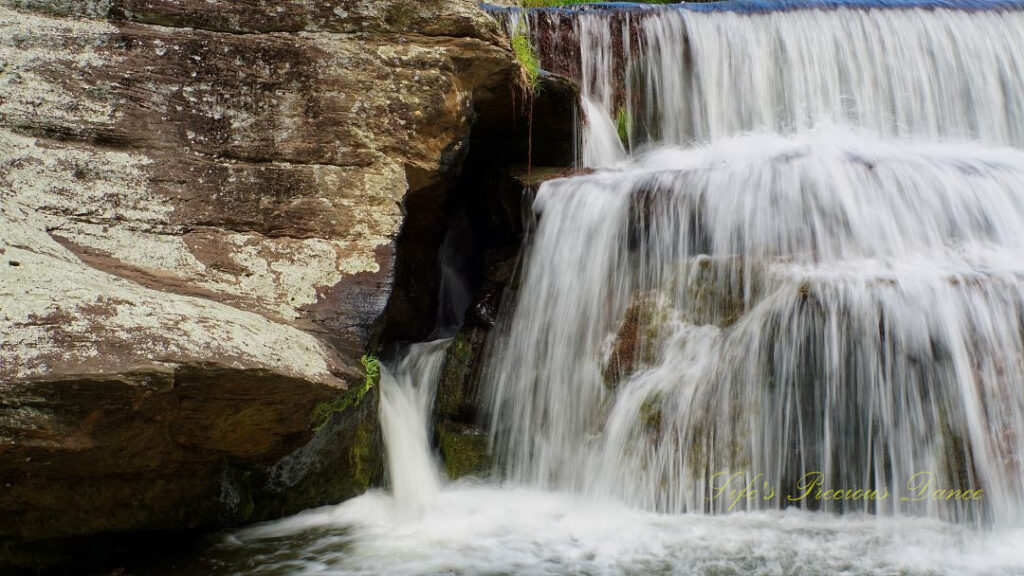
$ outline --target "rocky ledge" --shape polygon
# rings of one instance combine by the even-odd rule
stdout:
[[[65,562],[53,545],[73,539],[146,531],[205,530],[278,515],[356,495],[379,478],[381,457],[373,393],[356,402],[332,402],[367,383],[361,359],[400,311],[384,314],[396,286],[398,247],[409,222],[405,207],[418,197],[442,199],[457,180],[476,117],[484,115],[496,126],[513,114],[514,61],[495,24],[470,0],[103,0],[0,0],[0,518],[0,566]],[[313,418],[319,407],[347,406],[325,424]]]

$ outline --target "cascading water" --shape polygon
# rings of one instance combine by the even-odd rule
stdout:
[[[509,28],[535,38],[544,66],[580,79],[588,128],[581,160],[593,174],[547,182],[537,194],[518,294],[490,336],[484,378],[499,486],[466,482],[440,487],[427,440],[428,408],[443,343],[420,345],[382,383],[382,408],[393,489],[239,533],[234,545],[255,551],[260,560],[250,573],[427,574],[1024,574],[1024,263],[1024,7],[1015,2],[853,1],[790,2],[784,0],[657,7],[614,5],[529,11],[494,9]]]
[[[1024,14],[1016,2],[891,2],[895,9],[881,9],[878,2],[727,2],[654,9],[647,7],[577,11],[537,10],[524,17],[506,19],[507,25],[539,37],[543,66],[580,76],[583,97],[604,114],[597,126],[629,118],[630,140],[637,145],[648,143],[685,145],[727,137],[743,131],[768,130],[786,134],[808,129],[823,119],[870,128],[885,137],[970,138],[993,144],[1024,146]],[[551,39],[566,35],[577,38],[579,58],[567,63],[563,43]],[[584,150],[602,146],[599,135],[585,133]]]
[[[1020,452],[1024,445],[1024,155],[1016,150],[896,144],[831,126],[797,138],[751,134],[690,151],[666,150],[645,157],[629,169],[552,182],[542,188],[534,208],[542,215],[530,252],[516,312],[508,320],[508,336],[492,365],[494,429],[512,479],[615,497],[653,509],[675,512],[773,508],[795,505],[840,510],[915,513],[946,518],[1020,522],[1024,491]],[[821,490],[856,489],[891,493],[887,499],[786,500],[801,493],[800,481],[813,472],[822,474]],[[946,490],[986,490],[982,501],[917,499],[907,488],[916,476]],[[734,489],[753,481],[763,493],[755,499],[716,498],[717,488],[735,472]]]
[[[381,366],[380,399],[380,419],[386,448],[388,469],[392,493],[399,511],[412,514],[421,513],[434,503],[440,491],[441,481],[437,465],[431,450],[429,437],[432,407],[437,383],[450,339],[443,339],[411,345],[394,367]]]

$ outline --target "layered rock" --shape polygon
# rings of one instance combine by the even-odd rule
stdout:
[[[358,359],[370,348],[395,284],[396,241],[408,221],[403,207],[423,193],[443,201],[469,146],[475,115],[512,115],[510,89],[514,64],[492,21],[469,0],[135,1],[0,0],[0,486],[1,547],[32,541],[139,530],[171,530],[219,526],[291,511],[360,493],[380,473],[373,397],[339,415],[313,439],[310,413],[365,378]]]

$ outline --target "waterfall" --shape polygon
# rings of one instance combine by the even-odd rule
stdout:
[[[381,365],[380,420],[384,438],[391,489],[397,510],[413,513],[422,513],[436,500],[441,487],[440,473],[430,444],[431,415],[437,383],[450,338],[411,345],[392,367]]]
[[[601,106],[585,97],[582,98],[583,115],[585,119],[581,162],[584,167],[593,168],[610,166],[626,159],[626,152],[620,139],[616,125]]]
[[[661,150],[626,169],[546,183],[534,204],[541,217],[530,250],[517,308],[507,320],[507,340],[492,360],[493,426],[511,476],[534,484],[599,492],[665,511],[727,511],[729,501],[712,499],[715,472],[762,474],[776,496],[740,503],[741,508],[782,507],[805,473],[824,473],[824,489],[906,487],[916,473],[930,473],[941,486],[987,490],[984,502],[857,502],[854,509],[939,515],[946,518],[1018,517],[1024,493],[1020,458],[1024,432],[1024,152],[965,146],[909,146],[833,125],[798,137],[750,134],[692,150]],[[823,502],[824,509],[850,509],[850,503]],[[616,375],[616,364],[632,367]]]
[[[683,5],[659,9],[536,10],[521,19],[537,40],[543,67],[579,78],[583,96],[602,110],[608,118],[628,117],[636,145],[687,145],[729,137],[739,132],[764,129],[783,134],[801,132],[824,120],[871,128],[883,136],[933,139],[976,139],[994,145],[1024,146],[1024,13],[1017,2],[889,2],[901,9],[879,9],[885,2],[728,2]],[[584,148],[607,134],[584,133]],[[565,48],[566,35],[577,42],[574,51]]]
[[[536,11],[528,18],[544,62],[559,65],[544,30],[571,34],[578,43],[577,71],[590,124],[588,149],[608,148],[611,117],[630,117],[637,160],[597,174],[545,183],[533,207],[540,220],[529,245],[515,311],[503,319],[486,369],[495,450],[512,480],[539,487],[570,490],[666,512],[725,512],[798,506],[815,509],[917,515],[971,523],[1020,524],[1024,514],[1024,156],[1024,97],[1024,12],[853,8],[751,12],[727,3],[716,9],[683,7],[629,10]],[[757,486],[757,498],[729,499],[731,488]],[[849,490],[849,499],[814,498],[815,492]],[[957,499],[934,499],[934,489],[957,491]],[[958,498],[982,489],[984,499]],[[606,166],[622,160],[609,153]]]
[[[428,439],[431,399],[447,341],[418,344],[382,372],[381,407],[392,492],[373,491],[350,501],[243,531],[232,541],[259,559],[252,574],[714,574],[983,575],[1024,573],[1024,266],[1024,3],[1014,0],[733,0],[659,7],[618,3],[530,10],[489,7],[509,30],[532,37],[545,69],[570,76],[581,84],[584,175],[545,182],[539,189],[514,286],[487,341],[480,379],[499,485],[470,479],[442,486]],[[458,310],[441,311],[439,320],[462,318]],[[441,308],[468,300],[452,294]]]

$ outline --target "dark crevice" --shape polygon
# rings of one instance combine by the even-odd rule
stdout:
[[[407,170],[410,189],[404,205],[405,223],[397,241],[393,292],[379,325],[375,345],[385,359],[394,359],[406,343],[450,337],[434,405],[434,443],[449,479],[468,474],[486,474],[490,469],[486,432],[480,421],[479,398],[484,352],[504,299],[510,297],[509,283],[514,279],[535,186],[522,177],[526,174],[555,176],[573,171],[578,93],[574,85],[559,77],[545,76],[533,106],[535,132],[532,144],[533,157],[528,159],[527,106],[507,100],[505,107],[478,110],[465,155],[456,166],[457,176],[443,181],[414,170]]]
[[[376,329],[375,345],[380,349],[399,342],[414,342],[453,333],[451,328],[467,324],[488,329],[496,319],[500,296],[520,247],[524,232],[524,213],[530,208],[524,201],[524,167],[532,162],[527,156],[528,140],[525,108],[509,97],[485,109],[478,110],[464,157],[446,162],[452,169],[441,178],[414,168],[406,168],[409,188],[404,205],[405,222],[397,240],[394,286],[388,306]],[[546,76],[534,103],[535,133],[532,163],[538,173],[563,174],[575,161],[575,121],[578,93],[574,84],[555,76]]]

